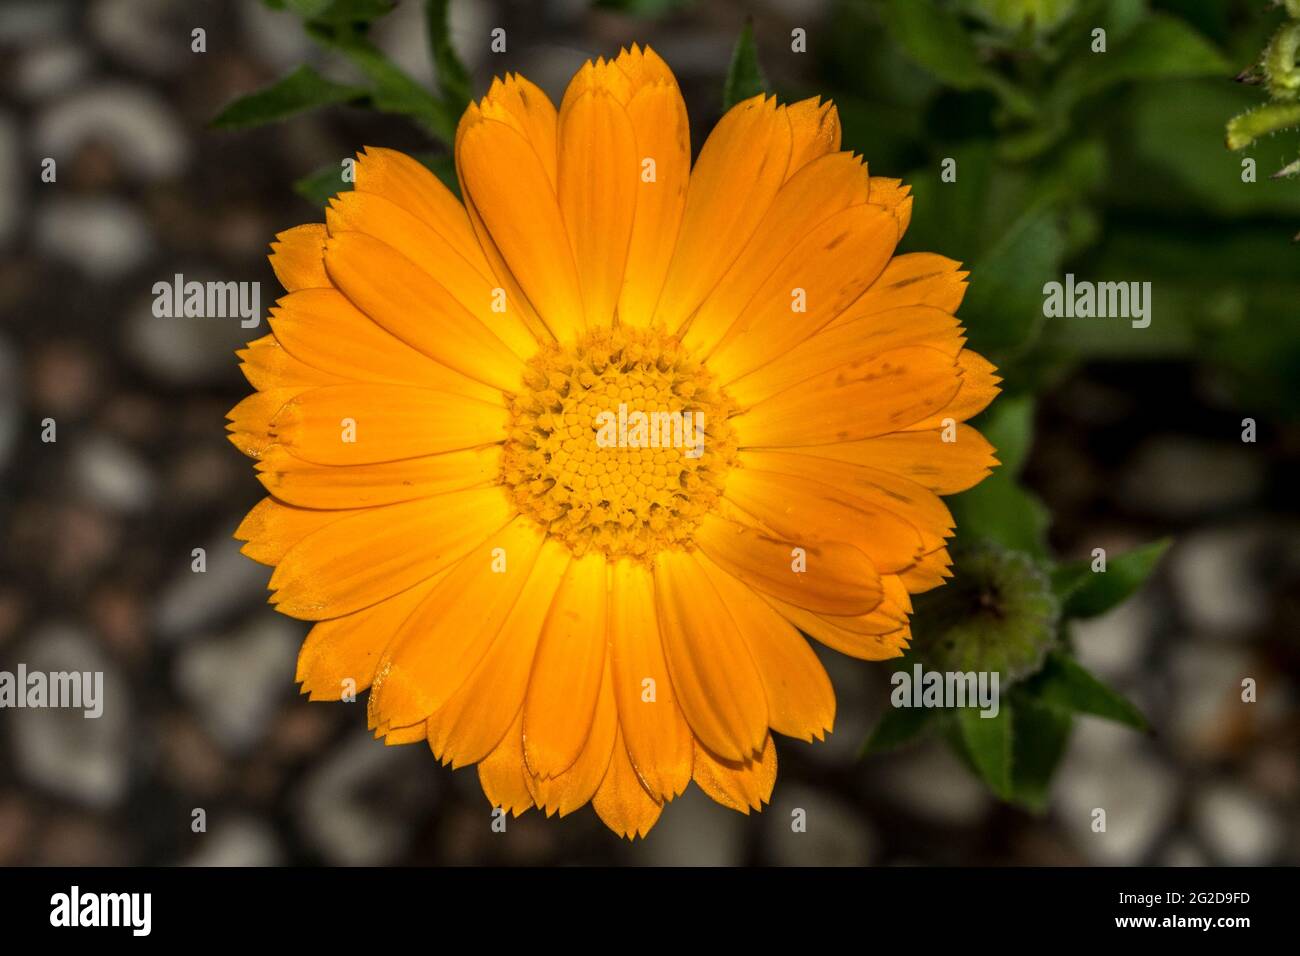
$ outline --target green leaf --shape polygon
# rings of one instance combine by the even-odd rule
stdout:
[[[999,396],[974,424],[993,446],[1001,465],[975,487],[952,498],[948,502],[955,517],[959,536],[964,541],[988,541],[1009,550],[1023,552],[1043,559],[1047,554],[1047,532],[1051,516],[1039,499],[1020,486],[1016,479],[1032,444],[1034,410],[1033,399],[1011,396]]]
[[[1013,710],[1010,698],[1006,697],[1001,700],[997,716],[983,718],[980,709],[972,707],[959,708],[956,713],[961,742],[974,768],[994,793],[1003,800],[1011,797],[1013,756]]]
[[[890,707],[874,729],[863,748],[863,756],[877,754],[895,749],[915,739],[929,724],[935,713],[935,709],[922,707],[900,708]]]
[[[325,106],[358,100],[365,97],[368,91],[362,88],[334,83],[322,76],[309,66],[305,65],[265,88],[236,100],[220,112],[210,123],[213,128],[230,130],[245,129],[281,120],[306,111]]]
[[[1017,688],[1014,693],[1012,798],[1018,804],[1036,812],[1041,812],[1045,809],[1050,792],[1051,780],[1065,752],[1073,725],[1072,713],[1045,706]]]
[[[770,90],[760,65],[754,38],[752,21],[746,21],[734,49],[723,92],[723,111],[728,110],[737,103]]]
[[[1149,725],[1139,709],[1122,695],[1104,684],[1075,661],[1062,652],[1050,653],[1043,670],[1025,685],[1024,692],[1045,706],[1061,712],[1086,714],[1100,717],[1145,731]]]
[[[370,96],[374,106],[381,111],[409,116],[436,138],[448,145],[452,145],[459,115],[403,71],[358,31],[349,29],[334,29],[318,24],[309,24],[306,31],[316,42],[345,56],[375,84]]]
[[[1104,53],[1078,52],[1058,83],[1060,103],[1064,107],[1121,83],[1146,80],[1183,79],[1205,76],[1228,76],[1233,68],[1217,49],[1181,19],[1162,13],[1152,13],[1140,21],[1132,31]]]
[[[324,167],[294,182],[293,188],[296,193],[317,207],[324,207],[330,198],[341,192],[351,190],[354,184],[342,180],[342,165],[333,165]]]
[[[930,0],[884,0],[880,11],[886,26],[916,63],[952,87],[964,91],[984,89],[994,92],[1011,112],[1023,117],[1031,116],[1037,111],[1031,99],[1003,77],[984,65],[971,34],[965,29],[956,14]]]
[[[999,364],[1028,350],[1043,326],[1043,285],[1059,275],[1066,244],[1062,218],[1051,203],[1033,203],[1001,238],[971,266],[970,289],[961,308],[972,348]]]
[[[1105,571],[1092,571],[1092,559],[1080,560],[1061,565],[1053,573],[1053,588],[1063,603],[1063,612],[1066,617],[1085,618],[1097,616],[1115,607],[1124,601],[1144,583],[1171,543],[1171,539],[1165,538],[1142,546],[1120,555],[1108,558]]]
[[[1001,471],[1013,477],[1021,471],[1033,441],[1035,401],[1031,395],[1001,397],[995,400],[995,404],[980,423],[980,429],[985,438],[993,445],[1001,465]]]
[[[457,54],[451,41],[449,29],[449,0],[426,0],[425,12],[428,41],[437,76],[437,83],[448,108],[458,115],[464,111],[471,98],[472,93],[470,74]]]

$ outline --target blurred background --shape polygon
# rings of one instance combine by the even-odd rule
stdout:
[[[240,556],[231,532],[263,491],[223,433],[224,415],[248,390],[232,351],[267,329],[242,330],[237,320],[154,318],[152,284],[172,278],[261,281],[263,311],[279,293],[265,256],[273,233],[323,216],[312,176],[368,144],[446,155],[407,119],[341,105],[247,132],[208,128],[223,106],[307,62],[340,83],[356,78],[348,59],[312,43],[294,12],[254,0],[3,0],[0,12],[0,406],[0,670],[103,670],[107,706],[98,721],[62,710],[0,710],[0,864],[1272,864],[1300,862],[1300,516],[1295,505],[1300,442],[1300,180],[1269,177],[1300,156],[1300,135],[1280,132],[1234,154],[1224,147],[1224,123],[1267,95],[1232,78],[1254,62],[1285,14],[1265,0],[883,0],[452,2],[451,37],[481,94],[493,74],[519,70],[557,99],[582,60],[648,41],[675,69],[691,112],[695,149],[721,113],[723,81],[747,16],[769,84],[787,100],[820,93],[837,101],[847,147],[864,153],[874,174],[906,178],[917,199],[904,250],[933,250],[969,264],[972,287],[961,312],[973,345],[1002,368],[1024,455],[1022,475],[974,509],[991,536],[1058,561],[1126,550],[1167,535],[1175,541],[1143,588],[1115,609],[1068,625],[1076,658],[1146,713],[1150,733],[1080,716],[1040,811],[999,802],[950,749],[933,740],[862,758],[863,744],[887,707],[889,666],[823,654],[840,700],[835,732],[820,746],[783,741],[772,807],[748,818],[716,806],[692,787],[636,845],[616,840],[587,808],[559,821],[529,812],[495,835],[474,770],[443,770],[423,746],[385,747],[368,736],[361,704],[308,704],[293,684],[295,653],[307,629],[266,606],[267,569]],[[1042,317],[1042,285],[1069,271],[1082,279],[1153,283],[1153,323]],[[420,3],[403,0],[371,29],[373,42],[414,79],[433,83]],[[489,52],[489,31],[507,30],[507,53]],[[791,833],[792,809],[807,810],[808,833]],[[1107,54],[1091,54],[1095,27],[1107,30]],[[195,547],[207,549],[207,573],[190,571]],[[1245,677],[1257,681],[1258,702],[1240,700]],[[1107,809],[1107,832],[1091,831],[1095,807]],[[44,158],[57,160],[57,182],[41,181]],[[1257,181],[1243,183],[1243,157],[1257,161]],[[45,418],[57,421],[57,443],[41,441]],[[807,52],[791,51],[794,29],[806,30]],[[946,158],[956,159],[957,181],[940,181]],[[194,809],[206,811],[206,832],[191,831]],[[193,29],[205,30],[206,50],[192,51]],[[1256,441],[1242,442],[1245,418],[1256,422]]]

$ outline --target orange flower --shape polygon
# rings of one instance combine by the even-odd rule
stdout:
[[[230,412],[231,441],[254,459],[268,493],[237,530],[249,557],[274,566],[272,600],[281,612],[316,623],[301,650],[298,678],[313,700],[369,688],[369,725],[390,744],[424,741],[453,768],[474,763],[493,806],[567,813],[589,802],[614,832],[643,835],[692,779],[716,801],[745,813],[769,800],[777,766],[771,731],[809,741],[832,729],[836,698],[804,634],[861,660],[896,657],[908,642],[909,595],[942,583],[953,520],[939,497],[974,486],[995,462],[988,442],[962,422],[985,407],[997,392],[993,367],[967,349],[956,317],[966,274],[937,254],[893,255],[910,216],[909,190],[841,150],[836,109],[813,99],[785,106],[760,95],[724,115],[691,169],[687,114],[673,74],[650,49],[584,65],[557,110],[542,91],[518,75],[499,80],[461,119],[455,150],[464,206],[421,164],[393,150],[369,149],[357,160],[355,190],[334,198],[324,223],[282,232],[270,260],[288,293],[272,311],[272,332],[239,353],[256,392]]]

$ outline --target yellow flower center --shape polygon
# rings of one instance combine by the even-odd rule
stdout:
[[[650,557],[662,549],[686,546],[698,522],[714,507],[736,457],[736,435],[726,419],[735,409],[701,363],[689,358],[677,339],[657,331],[617,328],[591,331],[572,347],[546,346],[528,362],[524,388],[513,400],[501,477],[519,507],[579,556],[594,548],[612,556]]]

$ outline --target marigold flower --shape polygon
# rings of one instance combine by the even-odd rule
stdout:
[[[870,176],[863,159],[842,150],[835,106],[812,99],[785,106],[758,95],[724,115],[691,168],[688,117],[672,72],[653,51],[636,47],[578,71],[557,110],[542,91],[519,75],[497,80],[461,120],[454,147],[464,205],[421,164],[396,151],[369,148],[357,159],[355,189],[333,199],[325,221],[280,233],[270,260],[287,293],[272,311],[272,332],[238,353],[256,392],[230,412],[231,441],[253,458],[268,493],[237,530],[247,556],[273,566],[272,601],[282,613],[315,623],[300,653],[298,679],[312,699],[339,699],[349,680],[369,691],[369,725],[390,744],[424,741],[453,768],[475,763],[489,801],[516,814],[532,806],[563,815],[588,803],[617,834],[644,835],[692,779],[717,802],[747,813],[769,800],[777,767],[771,731],[811,742],[832,729],[836,697],[805,635],[865,661],[897,656],[908,643],[909,594],[939,586],[947,574],[952,518],[939,496],[971,488],[995,462],[990,444],[964,422],[997,394],[995,369],[965,346],[956,311],[967,274],[938,254],[893,254],[913,202],[899,180]]]

